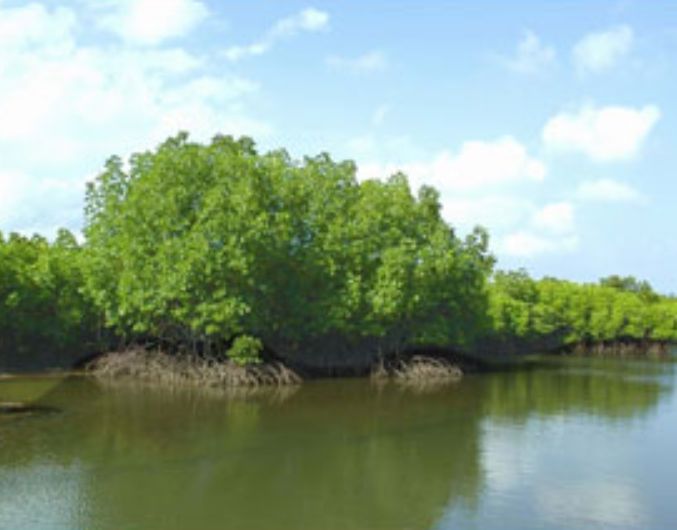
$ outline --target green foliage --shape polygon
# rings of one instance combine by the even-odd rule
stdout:
[[[619,291],[637,294],[641,298],[647,301],[654,302],[658,301],[660,297],[654,291],[650,284],[644,280],[639,280],[631,276],[623,277],[616,275],[613,275],[600,279],[599,283],[603,286],[613,288]]]
[[[552,347],[580,342],[621,339],[677,341],[677,299],[657,295],[648,283],[631,277],[610,276],[595,284],[580,284],[548,278],[535,282],[524,270],[492,273],[494,261],[488,249],[488,233],[479,227],[462,240],[441,217],[438,191],[425,186],[414,195],[404,174],[395,174],[386,181],[357,182],[354,162],[335,162],[326,154],[294,161],[284,150],[260,154],[251,139],[216,136],[207,146],[190,142],[186,134],[178,134],[152,151],[134,154],[127,164],[113,156],[86,192],[86,243],[82,248],[71,234],[63,230],[52,244],[40,237],[0,236],[0,355],[15,354],[38,357],[44,352],[68,352],[74,357],[103,347],[102,325],[119,340],[150,340],[173,349],[205,354],[224,353],[240,364],[258,362],[265,347],[286,358],[312,363],[320,357],[348,365],[371,362],[375,356],[418,346],[439,346],[471,351],[488,341],[544,341]]]
[[[599,284],[581,284],[548,278],[538,281],[529,278],[525,271],[511,272],[498,272],[494,275],[490,290],[490,315],[492,319],[492,334],[506,340],[519,339],[529,341],[535,341],[554,336],[560,345],[617,340],[644,340],[677,341],[677,300],[656,295],[647,282],[613,276],[601,280]]]
[[[357,182],[353,162],[334,162],[326,153],[294,162],[284,150],[259,155],[251,140],[218,136],[208,146],[189,142],[184,133],[164,142],[156,151],[132,155],[127,172],[118,158],[112,158],[87,194],[87,291],[105,312],[107,322],[125,335],[146,334],[184,345],[228,342],[244,333],[256,338],[286,357],[323,344],[325,348],[357,348],[370,343],[369,357],[379,350],[395,350],[419,343],[469,345],[486,310],[485,280],[493,264],[487,250],[487,234],[479,229],[462,242],[441,218],[437,192],[425,187],[414,198],[404,175],[396,174],[387,181]]]
[[[83,283],[82,250],[71,233],[62,229],[52,244],[38,235],[29,238],[16,234],[11,234],[5,239],[0,232],[0,359],[31,358],[35,359],[66,355],[75,360],[78,356],[95,348],[99,339],[97,312],[91,302],[81,291]]]
[[[237,364],[241,365],[256,364],[260,363],[261,361],[260,355],[263,349],[263,344],[260,339],[246,335],[242,335],[234,339],[233,343],[227,352],[227,356]]]

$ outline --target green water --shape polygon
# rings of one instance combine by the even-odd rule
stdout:
[[[677,421],[676,372],[674,363],[566,360],[499,374],[467,376],[462,382],[439,390],[404,389],[391,385],[379,388],[362,379],[309,382],[296,391],[253,396],[176,392],[129,387],[105,388],[88,379],[69,378],[47,392],[38,401],[60,412],[0,417],[0,529],[57,529],[238,529],[551,529],[658,529],[677,528]]]

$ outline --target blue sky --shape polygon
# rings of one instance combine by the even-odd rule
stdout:
[[[365,2],[212,2],[208,0],[89,0],[20,2],[0,0],[0,230],[52,234],[58,226],[81,229],[84,187],[110,154],[126,155],[153,146],[180,128],[205,141],[217,132],[252,135],[262,149],[285,147],[295,156],[326,151],[338,159],[356,159],[360,178],[382,178],[399,169],[409,174],[413,188],[427,182],[441,190],[445,218],[464,233],[477,223],[489,228],[500,268],[525,267],[536,276],[551,275],[589,282],[611,273],[632,274],[648,280],[663,292],[677,292],[677,246],[675,242],[677,183],[677,4],[665,1],[594,1],[510,2],[483,2],[394,0]]]

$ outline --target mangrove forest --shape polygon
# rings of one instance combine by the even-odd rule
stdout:
[[[134,154],[126,161],[114,155],[86,190],[83,238],[62,229],[52,241],[38,235],[0,234],[0,372],[18,366],[67,366],[102,352],[138,347],[250,365],[270,359],[324,373],[366,370],[382,360],[428,350],[480,357],[515,353],[590,350],[605,345],[665,345],[677,340],[677,299],[656,293],[648,283],[631,277],[610,276],[595,283],[579,283],[553,278],[533,279],[524,271],[496,271],[487,231],[478,227],[462,238],[442,217],[438,191],[426,186],[412,191],[405,174],[398,173],[385,180],[358,181],[354,162],[336,161],[326,154],[296,160],[283,150],[260,153],[251,139],[216,136],[208,145],[193,142],[182,132],[153,150]]]

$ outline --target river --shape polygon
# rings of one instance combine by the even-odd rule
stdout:
[[[331,380],[307,382],[299,388],[249,395],[102,385],[84,377],[69,377],[43,392],[37,403],[47,408],[37,413],[0,416],[0,529],[102,529],[365,530],[378,529],[658,529],[677,528],[677,374],[675,362],[572,359],[542,360],[512,372],[468,375],[461,382],[440,388],[403,388],[393,384],[377,386],[366,380]],[[0,381],[0,398],[9,391],[8,382]],[[21,381],[28,393],[35,380]]]

